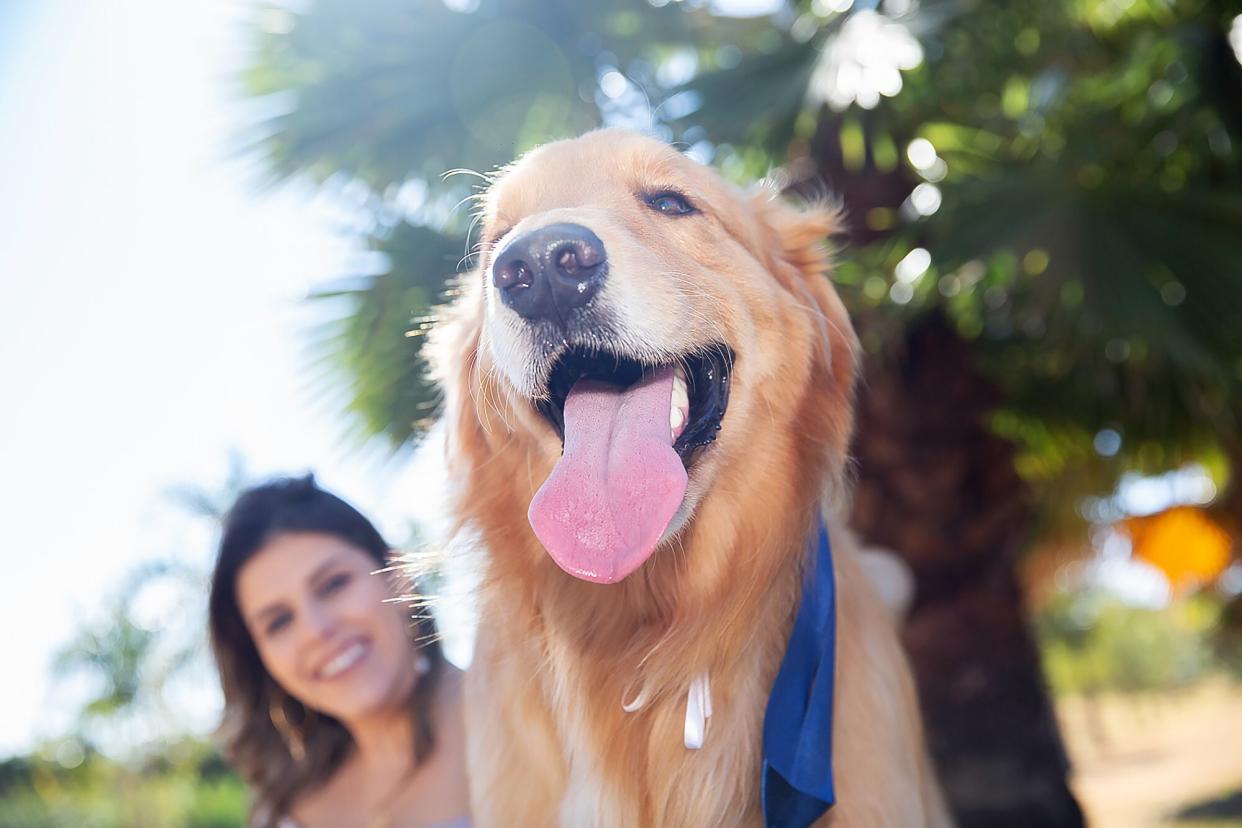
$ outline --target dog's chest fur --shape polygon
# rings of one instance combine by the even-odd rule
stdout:
[[[560,826],[607,828],[638,825],[751,825],[759,822],[757,773],[761,740],[765,675],[770,668],[752,653],[744,660],[751,662],[751,669],[741,669],[737,659],[729,665],[730,675],[717,674],[713,683],[713,710],[703,747],[693,750],[684,745],[684,728],[689,684],[656,691],[639,710],[625,712],[621,699],[632,682],[624,680],[624,674],[574,677],[573,655],[553,656],[545,687],[558,738],[569,764],[559,815]]]
[[[789,602],[764,602],[747,624],[734,624],[723,652],[704,649],[703,641],[721,641],[720,631],[730,632],[728,614],[701,613],[691,625],[682,618],[666,630],[655,630],[632,646],[588,646],[564,620],[545,615],[550,605],[536,602],[529,613],[514,613],[513,592],[499,589],[490,594],[496,614],[510,622],[490,626],[491,639],[475,662],[482,669],[471,677],[488,705],[497,710],[496,728],[482,722],[471,736],[481,743],[471,768],[497,803],[532,800],[532,790],[544,790],[544,812],[537,816],[527,808],[528,823],[499,818],[514,806],[505,803],[480,824],[524,824],[606,828],[613,826],[761,825],[758,796],[763,715],[768,692],[784,649],[790,619]],[[702,749],[688,749],[683,740],[690,679],[706,670],[710,680],[713,710]],[[523,689],[520,709],[498,710],[497,686]],[[644,693],[646,699],[639,709],[626,713],[622,703]],[[509,742],[496,752],[497,741]]]

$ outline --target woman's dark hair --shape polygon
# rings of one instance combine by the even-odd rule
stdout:
[[[331,716],[309,711],[280,687],[264,667],[236,600],[236,579],[241,568],[276,536],[286,533],[316,533],[337,537],[373,557],[377,570],[390,565],[391,548],[370,521],[349,503],[318,487],[312,475],[274,479],[243,492],[225,517],[209,598],[209,632],[224,695],[224,710],[218,734],[224,754],[253,789],[250,824],[262,828],[276,825],[302,793],[328,780],[353,748],[352,739],[343,725]],[[434,621],[428,612],[418,611],[411,628],[412,645],[427,657],[430,669],[417,682],[408,701],[415,736],[413,745],[415,764],[421,764],[435,747],[429,708],[444,664]],[[272,718],[276,708],[286,728],[306,726],[299,745],[293,749]]]

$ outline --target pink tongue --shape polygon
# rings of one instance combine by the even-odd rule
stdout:
[[[564,408],[564,454],[531,503],[527,516],[535,533],[558,565],[573,576],[598,583],[616,583],[634,571],[649,557],[684,498],[688,477],[679,456],[673,449],[669,418],[674,373],[670,366],[626,389],[592,380],[579,380],[569,392]]]

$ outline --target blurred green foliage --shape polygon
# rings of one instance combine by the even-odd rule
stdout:
[[[482,186],[444,171],[465,166],[487,173],[537,143],[601,124],[630,124],[682,142],[740,182],[772,172],[795,194],[839,193],[850,213],[851,239],[834,276],[873,353],[895,346],[909,321],[930,311],[945,311],[1004,394],[992,427],[1022,449],[1017,463],[1051,509],[1063,493],[1107,489],[1122,468],[1157,470],[1214,455],[1221,439],[1237,439],[1242,395],[1242,265],[1235,253],[1242,230],[1242,73],[1226,36],[1242,5],[1232,0],[1141,0],[794,2],[752,20],[726,17],[704,2],[382,0],[366,4],[321,0],[297,12],[276,4],[261,12],[245,88],[265,108],[251,143],[275,178],[299,177],[364,187],[374,220],[370,247],[384,252],[386,266],[347,293],[339,324],[322,334],[326,365],[362,435],[384,435],[392,446],[408,445],[425,427],[439,399],[422,372],[419,338],[404,335],[433,314],[460,256],[468,253],[469,210],[452,208]],[[869,107],[826,105],[850,49],[909,50],[901,39],[860,44],[877,19],[917,39],[917,63]],[[1102,428],[1120,435],[1120,450],[1101,457],[1092,442]],[[399,198],[413,181],[420,199]]]
[[[163,738],[182,733],[176,704],[169,705],[168,690],[178,680],[212,675],[205,646],[205,606],[206,574],[171,559],[140,564],[125,574],[121,583],[105,600],[102,615],[82,620],[70,639],[59,648],[52,661],[53,676],[60,682],[83,679],[90,692],[79,712],[74,732],[87,742],[106,743],[111,752],[143,754],[147,747],[142,742],[153,739],[158,748]],[[159,619],[146,617],[139,605],[153,591],[163,592],[166,605]]]
[[[316,339],[317,362],[346,385],[345,407],[356,430],[363,438],[382,433],[401,443],[426,430],[437,412],[440,393],[426,373],[426,362],[422,357],[425,328],[430,319],[426,315],[445,290],[443,274],[452,272],[461,258],[461,244],[425,226],[401,222],[387,233],[370,241],[371,248],[381,256],[386,268],[383,274],[362,276],[317,291],[312,298],[319,303],[343,302],[348,310],[338,322],[329,323]],[[426,265],[408,270],[411,260]]]
[[[112,760],[73,739],[47,745],[31,757],[13,758],[0,762],[0,824],[8,828],[211,828],[235,828],[244,824],[248,801],[247,790],[207,744],[190,739],[169,745],[160,757],[137,766]]]
[[[1218,659],[1236,676],[1242,677],[1242,594],[1237,594],[1223,604],[1218,625],[1212,641]]]
[[[1130,694],[1173,690],[1189,685],[1220,666],[1213,645],[1213,635],[1218,626],[1221,601],[1208,591],[1158,610],[1134,606],[1098,588],[1083,588],[1059,593],[1035,616],[1035,629],[1039,637],[1047,678],[1057,694],[1090,694],[1110,691]]]
[[[131,568],[104,602],[102,615],[80,619],[76,631],[53,657],[54,680],[83,698],[76,719],[62,738],[45,743],[27,755],[0,761],[0,826],[7,828],[223,828],[243,825],[248,809],[248,791],[208,741],[185,734],[192,729],[180,693],[189,685],[215,684],[205,642],[207,574],[187,562],[195,557],[181,550]],[[214,527],[251,478],[241,458],[233,454],[224,480],[217,485],[179,485],[166,492],[171,506],[189,519]]]

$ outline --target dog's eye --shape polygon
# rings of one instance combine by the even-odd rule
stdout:
[[[697,211],[682,194],[670,191],[665,191],[642,197],[646,204],[653,209],[663,214],[676,216],[692,214]]]

